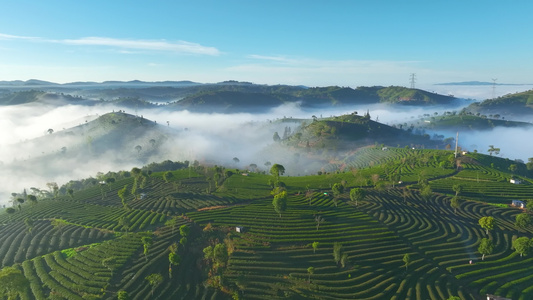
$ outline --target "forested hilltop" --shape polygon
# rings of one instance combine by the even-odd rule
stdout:
[[[238,169],[192,162],[162,162],[122,171],[116,170],[81,180],[73,180],[61,186],[50,181],[47,189],[30,188],[13,192],[10,206],[0,212],[0,292],[14,299],[347,299],[359,298],[370,299],[477,299],[492,294],[514,299],[530,299],[533,295],[533,286],[530,279],[533,262],[529,257],[533,234],[529,211],[533,204],[529,199],[533,191],[532,165],[476,153],[461,153],[456,157],[453,151],[398,148],[385,145],[361,148],[345,159],[342,168],[321,171],[309,176],[285,176],[287,168],[273,161]]]
[[[520,116],[533,114],[533,90],[528,90],[528,91],[507,95],[493,99],[488,99],[482,102],[474,103],[467,107],[468,111],[476,113],[489,114],[496,114],[508,116]]]
[[[150,83],[138,81],[128,82],[118,82],[58,84],[35,81],[25,84],[17,82],[0,84],[0,105],[12,105],[26,103],[39,102],[50,97],[51,101],[60,99],[72,104],[94,105],[99,104],[119,104],[124,107],[137,108],[165,108],[175,110],[186,110],[202,112],[255,112],[279,106],[283,104],[296,103],[300,106],[310,108],[362,104],[375,104],[380,103],[425,106],[432,105],[452,105],[456,98],[449,96],[441,95],[421,90],[395,86],[385,87],[380,86],[351,88],[335,86],[323,87],[311,87],[280,85],[262,85],[243,82],[229,81],[213,84],[201,84],[189,82],[168,82]]]

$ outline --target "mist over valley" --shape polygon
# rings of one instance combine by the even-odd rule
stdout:
[[[287,166],[287,175],[293,176],[315,174],[320,171],[333,171],[341,166],[344,159],[357,148],[381,144],[393,147],[444,148],[448,143],[453,149],[456,132],[460,132],[459,145],[462,149],[487,153],[490,144],[500,148],[499,156],[526,161],[532,155],[523,137],[531,134],[531,127],[513,128],[483,124],[478,129],[467,124],[443,125],[435,129],[431,119],[463,113],[476,101],[454,98],[441,103],[426,97],[423,91],[402,88],[388,91],[401,94],[391,95],[381,94],[382,99],[407,99],[418,96],[421,101],[410,103],[379,101],[378,95],[351,99],[340,92],[356,95],[360,91],[376,91],[382,88],[364,88],[352,89],[329,87],[312,90],[286,86],[263,86],[246,83],[232,82],[216,85],[203,85],[191,82],[167,83],[118,82],[97,84],[80,83],[63,85],[33,81],[26,84],[18,83],[14,87],[4,84],[2,91],[4,102],[0,109],[0,124],[4,131],[1,141],[0,153],[2,168],[0,189],[2,194],[2,204],[7,204],[11,193],[31,188],[45,189],[46,183],[56,182],[60,185],[110,171],[125,170],[164,160],[198,162],[247,170],[250,165],[257,165],[258,170],[269,171],[267,163],[279,163]],[[383,132],[369,131],[364,139],[333,133],[333,139],[329,138],[330,131],[306,133],[304,126],[309,131],[313,122],[347,115],[364,116],[367,112],[371,121],[403,131],[426,137],[420,142],[407,137],[394,140],[379,140]],[[200,101],[191,108],[197,112],[192,112],[177,105],[181,100],[165,99],[161,90],[193,99],[196,95],[214,95],[220,90],[233,92],[212,98],[207,105]],[[289,92],[306,91],[307,95],[298,99],[280,95],[279,88]],[[158,103],[149,105],[144,99],[157,99]],[[282,142],[274,142],[274,132],[282,138]],[[313,152],[305,148],[305,142],[313,147]],[[293,137],[297,132],[300,139],[296,144]],[[274,104],[270,100],[273,94],[278,99]],[[497,115],[508,123],[510,119]],[[108,100],[100,99],[105,94]]]

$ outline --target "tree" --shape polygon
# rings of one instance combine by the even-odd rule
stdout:
[[[478,248],[479,253],[482,254],[482,262],[484,259],[485,255],[489,255],[493,252],[494,246],[493,242],[490,239],[486,238],[482,238],[480,244]]]
[[[275,132],[273,136],[274,143],[275,142],[279,142],[281,139],[278,133],[279,132]]]
[[[256,165],[258,164],[252,163],[249,165],[249,168],[253,171],[257,171],[258,166]]]
[[[406,188],[402,188],[402,194],[404,202],[405,204],[407,199],[407,198],[412,195],[410,191]]]
[[[122,291],[118,291],[117,296],[118,300],[128,300],[130,299],[129,295],[126,291],[120,290]]]
[[[408,268],[408,266],[411,261],[410,256],[407,252],[403,257],[403,262],[405,263],[406,271]]]
[[[345,267],[348,262],[348,255],[347,253],[343,253],[341,257],[340,261],[342,268],[346,268]]]
[[[491,157],[494,152],[496,155],[499,154],[500,150],[500,148],[495,148],[494,145],[489,145],[489,147],[488,151]]]
[[[172,253],[177,253],[178,249],[178,246],[176,242],[175,242],[169,246],[168,250]]]
[[[51,192],[53,192],[54,197],[57,197],[59,189],[59,188],[56,182],[48,182],[50,183],[46,183],[47,187],[49,188]]]
[[[152,238],[147,236],[145,236],[141,238],[141,240],[143,244],[144,251],[143,252],[145,256],[146,261],[148,261],[147,256],[149,249],[149,248],[152,244]]]
[[[517,214],[515,221],[515,226],[520,229],[524,229],[531,224],[531,217],[527,213],[523,213],[518,215]]]
[[[208,246],[203,249],[204,257],[206,260],[210,261],[214,259],[214,255],[213,248],[212,246]]]
[[[161,274],[157,273],[152,273],[154,274],[151,274],[145,278],[149,283],[151,286],[151,294],[153,298],[154,291],[157,286],[163,281],[163,277]]]
[[[127,189],[128,185],[125,185],[122,189],[118,190],[117,193],[124,207],[126,207],[127,203],[126,202],[125,195],[126,197]]]
[[[32,206],[36,204],[37,202],[37,197],[34,195],[28,195],[27,197],[30,202],[30,203]]]
[[[189,235],[190,231],[190,227],[188,225],[184,224],[185,225],[180,226],[179,231],[180,231],[180,235],[183,237],[187,237]]]
[[[332,190],[335,198],[336,197],[337,197],[344,192],[344,186],[340,183],[335,183],[332,188]]]
[[[25,201],[25,199],[21,197],[17,198],[16,200],[18,203],[19,210],[21,210],[21,206]]]
[[[10,217],[9,217],[11,221],[12,216],[11,218],[11,215],[12,215],[17,211],[12,207],[8,207],[10,208],[6,208],[6,214],[7,212],[9,216],[10,214]]]
[[[275,195],[272,203],[276,212],[280,215],[280,219],[282,216],[282,212],[284,212],[286,210],[287,206],[287,195],[286,191],[281,191]]]
[[[163,178],[167,184],[174,176],[174,174],[172,172],[168,171],[164,173]]]
[[[459,198],[458,196],[454,196],[450,201],[450,207],[454,209],[454,213],[456,213],[457,209],[458,208],[460,207]]]
[[[309,267],[308,266],[307,271],[309,275],[308,281],[310,282],[310,277],[313,273],[314,275],[315,268],[313,267]]]
[[[313,253],[316,253],[316,251],[320,245],[320,243],[316,241],[312,243]]]
[[[357,207],[358,203],[358,202],[364,200],[365,196],[366,198],[366,193],[364,189],[360,188],[352,188],[350,192],[350,198],[353,202],[354,200]]]
[[[313,204],[312,203],[313,195],[314,194],[313,191],[309,190],[307,190],[305,195],[306,197],[309,201],[309,205]]]
[[[533,157],[529,158],[528,159],[528,163],[527,161],[526,166],[527,170],[531,171],[532,169],[533,171]]]
[[[139,168],[135,167],[133,168],[132,168],[130,172],[133,177],[135,178],[140,176],[142,172],[143,171]]]
[[[433,194],[433,192],[429,184],[425,184],[422,188],[420,193],[422,197],[426,202],[430,200]]]
[[[481,227],[481,228],[486,230],[486,234],[488,235],[488,231],[493,229],[494,227],[494,218],[490,216],[486,217],[484,217],[480,218],[478,222]]]
[[[16,296],[20,293],[21,295],[29,286],[29,281],[24,276],[21,271],[14,267],[4,267],[0,272],[0,298],[5,299],[1,296],[7,296],[9,300],[19,298]]]
[[[315,217],[315,221],[317,225],[316,224],[317,231],[318,231],[320,224],[324,222],[325,220],[324,218],[318,215],[316,216]]]
[[[332,188],[333,193],[334,197],[334,201],[336,208],[337,206],[337,200],[340,195],[344,192],[344,186],[340,183],[335,183]]]
[[[520,254],[521,258],[523,255],[527,255],[530,250],[531,246],[531,240],[526,237],[521,237],[519,238],[518,238],[512,242],[512,245],[516,252]]]
[[[229,257],[226,245],[222,243],[218,243],[213,249],[213,258],[216,263],[221,266],[225,265]]]
[[[333,246],[333,255],[335,263],[337,264],[340,262],[342,253],[342,244],[338,242],[335,242]]]
[[[459,184],[455,184],[455,186],[454,184],[452,188],[456,193],[455,197],[456,196],[459,196],[463,189],[463,185]]]
[[[70,197],[72,199],[73,199],[74,191],[73,189],[69,189],[68,188],[67,193]]]
[[[235,164],[239,163],[241,161],[236,157],[234,157],[233,160]]]
[[[279,177],[284,174],[285,170],[284,166],[283,166],[279,164],[274,164],[270,169],[270,174],[271,174],[277,179],[275,180],[279,182]]]
[[[171,252],[169,254],[169,278],[172,278],[172,266],[178,266],[181,262],[181,258],[177,253]]]
[[[526,206],[527,211],[529,211],[533,210],[533,199],[529,199],[528,201],[527,199]]]

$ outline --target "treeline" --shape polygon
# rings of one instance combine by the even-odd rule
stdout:
[[[104,174],[100,172],[96,174],[96,178],[92,177],[87,178],[79,180],[72,180],[67,183],[63,185],[59,188],[59,193],[66,195],[69,190],[77,191],[85,189],[94,186],[111,178],[118,180],[131,177],[132,176],[131,171],[123,170],[122,171],[114,172],[110,171]],[[158,172],[175,171],[181,169],[188,168],[190,161],[179,162],[175,162],[170,160],[166,160],[160,163],[153,162],[141,168],[141,171],[149,176],[153,172]],[[196,160],[192,165],[197,165],[199,164]]]

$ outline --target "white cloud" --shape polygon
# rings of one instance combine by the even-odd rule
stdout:
[[[401,69],[407,67],[411,68],[422,62],[420,61],[396,61],[374,60],[323,60],[307,58],[291,58],[284,56],[269,56],[252,54],[247,56],[249,58],[264,61],[268,61],[272,63],[271,65],[278,63],[295,66],[298,66],[311,69],[325,69],[329,68],[336,69],[340,68],[349,69],[353,69],[376,70],[380,71],[384,69],[390,70]]]
[[[40,38],[36,37],[31,37],[19,36],[4,34],[0,33],[0,40],[40,40]]]
[[[254,55],[249,55],[246,57],[254,59],[271,61],[275,62],[291,64],[297,64],[298,62],[298,60],[294,59],[290,59],[283,56],[270,56],[258,55],[252,54]]]
[[[60,40],[57,42],[72,45],[104,46],[107,46],[128,49],[152,50],[188,54],[193,54],[210,55],[215,56],[220,54],[219,50],[213,47],[208,47],[198,44],[184,41],[170,42],[163,40],[159,41],[149,40],[137,40],[119,39],[103,37],[84,37],[86,38]]]
[[[144,40],[120,39],[105,37],[86,37],[75,39],[61,39],[57,40],[34,37],[18,36],[0,33],[0,40],[22,40],[49,43],[55,43],[68,45],[91,46],[97,46],[112,47],[120,49],[126,53],[132,53],[131,50],[144,50],[159,51],[183,54],[192,54],[216,56],[221,54],[217,48],[205,46],[195,43],[184,41],[178,41],[172,42],[164,40]]]

